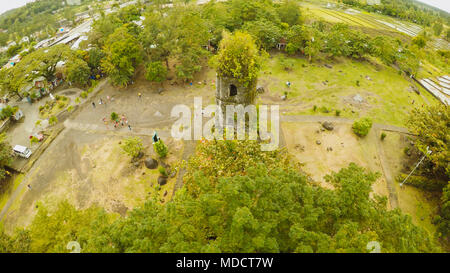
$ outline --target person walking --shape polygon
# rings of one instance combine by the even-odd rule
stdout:
[[[138,96],[138,97],[141,101],[142,98],[142,95],[139,91]]]
[[[96,108],[95,102],[92,102],[93,109],[94,108]]]
[[[128,127],[130,131],[132,130],[130,125],[128,123]]]

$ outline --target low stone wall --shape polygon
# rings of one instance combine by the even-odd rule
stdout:
[[[2,133],[8,130],[9,127],[11,122],[11,118],[7,118],[4,122],[3,120],[0,126],[0,133]]]

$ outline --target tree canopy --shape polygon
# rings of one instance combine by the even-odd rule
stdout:
[[[142,48],[138,41],[134,36],[130,34],[126,26],[122,26],[114,31],[109,37],[104,47],[105,57],[101,62],[101,65],[103,69],[110,77],[113,83],[121,86],[125,86],[130,82],[132,77],[134,74],[136,66],[142,62]]]
[[[0,251],[67,252],[67,242],[76,241],[80,243],[83,252],[306,252],[368,252],[367,243],[371,241],[380,241],[382,252],[434,252],[439,250],[426,231],[412,223],[410,217],[402,214],[399,210],[386,210],[386,198],[371,195],[371,186],[379,176],[353,164],[325,177],[336,189],[326,189],[310,183],[306,175],[299,172],[299,168],[284,151],[261,152],[256,141],[205,141],[197,146],[196,157],[191,158],[187,164],[186,186],[179,190],[171,202],[162,204],[155,199],[147,201],[143,206],[133,209],[126,218],[104,213],[103,209],[95,208],[77,210],[66,202],[60,204],[57,210],[51,213],[42,205],[30,228],[10,236],[0,233]],[[21,243],[11,248],[11,241]]]
[[[245,86],[249,86],[257,79],[261,64],[262,58],[253,38],[248,33],[237,31],[232,34],[224,32],[222,41],[220,42],[218,54],[213,57],[212,63],[216,68],[218,75],[222,76],[235,78]]]

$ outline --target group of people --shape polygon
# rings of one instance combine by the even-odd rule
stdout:
[[[128,124],[128,120],[125,115],[122,115],[119,119],[115,120],[112,121],[113,124],[115,129],[120,128],[126,126],[127,126],[130,131],[132,130],[132,129],[129,123]],[[105,117],[104,116],[103,121],[104,123],[107,128],[109,123],[107,118]]]

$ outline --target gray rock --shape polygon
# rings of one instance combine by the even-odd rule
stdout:
[[[158,184],[162,186],[166,184],[167,184],[167,177],[163,176],[159,176],[158,179]]]
[[[258,86],[256,90],[257,90],[258,93],[264,93],[265,91],[264,87],[262,86]]]
[[[319,140],[317,140],[316,143],[317,145],[321,145],[321,141]]]
[[[149,169],[156,169],[158,166],[158,161],[152,158],[147,158],[149,159],[145,160],[145,166]]]
[[[323,128],[324,128],[329,131],[332,131],[334,129],[334,125],[330,122],[328,121],[326,121],[322,123]]]
[[[288,96],[284,95],[280,97],[282,98],[281,99],[284,101],[288,98],[286,97]]]
[[[332,65],[326,64],[324,66],[330,69],[334,68],[333,67]]]

